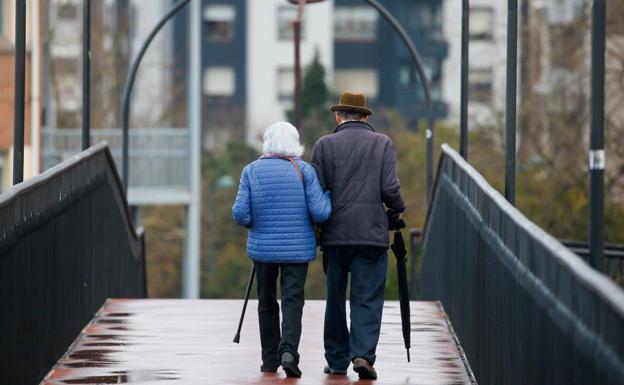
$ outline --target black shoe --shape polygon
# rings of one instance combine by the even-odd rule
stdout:
[[[359,378],[362,379],[377,380],[377,375],[376,371],[370,363],[366,359],[358,357],[353,360],[353,370],[359,374]]]
[[[276,373],[278,369],[279,365],[274,365],[276,366],[262,364],[261,369],[260,367],[261,372],[266,373]]]
[[[323,370],[323,373],[331,375],[347,375],[347,371],[346,369],[344,370],[334,369],[332,368],[328,365],[326,365]]]
[[[302,373],[297,365],[296,360],[292,353],[286,352],[282,354],[281,365],[286,373],[287,377],[294,377],[298,378],[302,376]]]

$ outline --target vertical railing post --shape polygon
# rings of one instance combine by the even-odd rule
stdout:
[[[301,47],[302,29],[305,5],[307,0],[299,0],[298,4],[297,15],[294,25],[295,69],[294,67],[295,84],[294,97],[295,101],[294,114],[294,123],[301,134],[302,114],[302,79],[301,56]]]
[[[25,84],[26,64],[25,60],[26,46],[26,0],[16,0],[15,29],[15,50],[16,54],[15,63],[15,82],[14,105],[14,133],[13,164],[13,184],[17,184],[23,181],[24,163],[24,135],[25,113]]]
[[[41,99],[40,94],[41,74],[40,67],[41,69],[40,20],[40,1],[33,1],[31,12],[31,34],[32,38],[31,45],[31,77],[30,81],[31,97],[30,121],[31,125],[31,172],[33,176],[39,174],[40,170],[41,148],[40,140],[41,136]]]
[[[91,53],[90,49],[91,31],[91,11],[90,0],[83,0],[83,40],[82,63],[82,105],[83,109],[82,114],[82,149],[84,150],[90,147],[90,73]]]
[[[515,205],[516,154],[516,109],[517,87],[517,55],[518,21],[518,0],[508,0],[507,35],[507,75],[506,116],[506,132],[505,183],[505,198],[513,205]]]
[[[462,0],[462,24],[461,47],[461,85],[460,108],[460,153],[464,159],[468,160],[468,94],[469,54],[469,19],[470,11],[469,0]]]
[[[593,0],[591,43],[592,41],[591,62],[592,81],[591,86],[591,125],[589,158],[590,180],[590,224],[589,228],[590,258],[591,266],[602,271],[604,238],[604,185],[605,151],[604,147],[605,89],[606,15],[606,5],[605,0]]]

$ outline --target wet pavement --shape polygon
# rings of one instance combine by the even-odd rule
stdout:
[[[300,347],[302,379],[287,379],[281,368],[277,374],[260,374],[260,349],[256,302],[250,302],[239,345],[232,343],[243,301],[229,300],[109,300],[41,383],[46,385],[71,384],[111,384],[126,383],[149,384],[294,384],[299,385],[402,384],[470,384],[472,378],[448,325],[442,306],[433,302],[412,302],[412,363],[407,363],[403,343],[398,302],[386,302],[376,365],[379,376],[378,381],[359,381],[350,367],[348,376],[328,376],[321,373],[324,365],[322,337],[324,313],[324,301],[307,301],[304,309],[302,338]]]

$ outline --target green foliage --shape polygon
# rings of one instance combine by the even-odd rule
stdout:
[[[150,297],[165,298],[174,298],[180,296],[181,286],[181,258],[185,233],[185,211],[183,206],[166,206],[162,207],[148,207],[143,210],[143,225],[145,229],[146,247],[148,293]]]
[[[320,109],[325,109],[329,98],[329,91],[325,81],[325,70],[320,61],[319,53],[317,49],[312,63],[306,68],[302,83],[302,115],[304,119],[308,118],[311,114]]]

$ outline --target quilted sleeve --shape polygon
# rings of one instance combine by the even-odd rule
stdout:
[[[309,214],[313,222],[318,224],[323,223],[328,220],[332,212],[331,199],[331,195],[330,191],[323,191],[319,182],[315,169],[306,164],[303,169],[306,200]]]
[[[405,206],[400,189],[400,182],[397,175],[396,156],[395,149],[390,139],[388,139],[384,150],[382,177],[382,198],[385,206],[397,212],[401,212],[405,211]]]
[[[240,225],[247,228],[251,227],[252,220],[251,211],[251,198],[248,167],[245,167],[241,175],[238,191],[235,202],[232,208],[232,214],[235,221]]]

